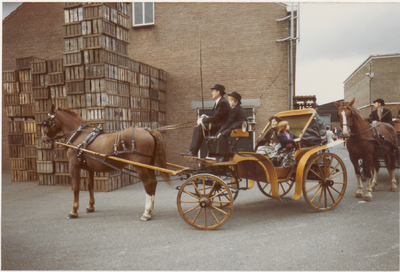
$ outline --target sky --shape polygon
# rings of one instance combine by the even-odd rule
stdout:
[[[372,55],[380,55],[400,53],[400,1],[384,2],[360,2],[354,3],[320,1],[321,3],[301,1],[300,6],[300,40],[297,46],[296,95],[317,95],[317,104],[321,105],[344,98],[344,81],[366,60]],[[21,3],[9,3],[3,2],[3,19]]]

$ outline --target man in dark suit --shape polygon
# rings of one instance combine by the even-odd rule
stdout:
[[[371,113],[371,119],[372,123],[375,123],[379,121],[381,122],[385,122],[390,124],[393,125],[392,116],[391,111],[383,107],[385,104],[383,99],[376,99],[374,102],[374,107],[377,109]]]
[[[221,127],[217,133],[217,148],[216,153],[222,157],[216,162],[224,162],[229,160],[228,155],[229,155],[229,151],[228,138],[232,130],[236,128],[241,128],[244,121],[246,121],[246,117],[243,108],[240,106],[242,98],[240,94],[236,92],[232,92],[231,94],[228,94],[228,100],[231,108],[228,121]]]
[[[212,89],[212,97],[215,102],[211,117],[202,116],[198,123],[201,122],[207,130],[211,125],[210,134],[214,136],[224,123],[225,124],[229,117],[230,108],[228,100],[224,97],[225,91],[225,87],[220,84],[216,84]],[[181,155],[190,156],[196,156],[200,148],[204,138],[203,127],[200,123],[193,131],[192,140],[189,153],[181,153]]]

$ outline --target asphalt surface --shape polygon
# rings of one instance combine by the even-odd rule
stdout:
[[[355,198],[356,184],[354,172],[349,160],[347,151],[340,146],[334,148],[333,152],[337,153],[346,164],[348,172],[348,185],[344,198],[334,210],[325,212],[314,211],[302,197],[296,201],[279,201],[265,197],[256,186],[250,190],[240,192],[233,206],[232,214],[226,223],[217,229],[211,231],[199,230],[185,223],[178,212],[176,201],[178,191],[163,183],[158,184],[154,214],[152,220],[143,223],[139,219],[144,209],[145,195],[142,185],[137,184],[107,193],[95,192],[96,203],[94,213],[85,213],[89,197],[87,192],[81,192],[79,218],[68,220],[67,216],[72,207],[73,195],[69,187],[53,186],[40,186],[35,182],[16,183],[11,181],[11,172],[2,172],[1,270],[207,270],[328,270],[399,271],[399,192],[389,192],[390,182],[386,169],[381,169],[379,176],[380,182],[372,204]],[[174,185],[180,185],[183,181],[174,181]],[[395,177],[399,181],[399,168]]]

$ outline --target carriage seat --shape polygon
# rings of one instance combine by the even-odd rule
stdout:
[[[233,129],[231,132],[230,137],[235,139],[230,140],[230,145],[233,151],[237,153],[236,146],[237,143],[240,138],[246,138],[250,136],[250,134],[248,131],[244,132],[241,128],[237,129]],[[215,152],[216,148],[217,137],[218,136],[215,135],[211,136],[207,136],[205,137],[209,151],[207,157],[214,157],[216,156]]]

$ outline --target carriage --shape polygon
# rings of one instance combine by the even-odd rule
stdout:
[[[91,144],[86,142],[95,134],[96,128],[85,129],[85,122],[69,110],[52,106],[48,119],[43,122],[44,129],[46,136],[55,139],[57,134],[61,132],[70,137],[67,143],[57,143],[68,148],[67,154],[69,159],[71,176],[73,181],[74,201],[73,209],[70,213],[71,218],[78,217],[77,211],[79,206],[79,187],[74,182],[75,176],[84,161],[87,172],[90,198],[87,212],[94,212],[94,201],[92,183],[93,171],[111,171],[129,164],[134,166],[143,182],[147,194],[146,199],[145,211],[141,219],[146,220],[151,218],[154,201],[156,181],[154,171],[159,171],[166,180],[167,175],[179,176],[184,182],[178,187],[177,204],[180,215],[191,226],[201,229],[214,229],[224,224],[231,215],[234,201],[238,196],[240,190],[247,190],[253,188],[256,182],[263,195],[282,201],[290,191],[294,190],[290,199],[297,200],[303,195],[307,203],[317,211],[326,211],[335,208],[343,197],[347,186],[347,172],[343,161],[334,153],[326,152],[327,148],[343,143],[342,140],[326,145],[325,128],[315,109],[305,109],[280,112],[276,116],[290,123],[292,132],[301,139],[296,145],[294,156],[295,160],[292,165],[283,165],[279,159],[270,158],[254,152],[237,151],[236,144],[241,139],[247,140],[251,135],[246,126],[232,131],[232,151],[227,162],[219,162],[208,158],[186,157],[198,163],[198,167],[194,169],[161,161],[164,147],[154,131],[133,128],[111,134],[100,136]],[[263,130],[260,138],[271,132],[271,124],[268,123]],[[146,144],[148,150],[152,150],[154,157],[146,152]],[[107,143],[114,143],[114,147],[108,147]],[[146,136],[149,141],[143,142]],[[208,137],[209,143],[213,137]],[[143,144],[137,144],[140,139]],[[117,151],[123,145],[123,150]]]

